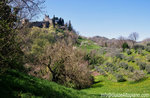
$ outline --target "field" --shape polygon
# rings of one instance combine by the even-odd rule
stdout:
[[[145,94],[145,96],[150,97],[150,78],[146,79],[136,83],[128,82],[114,82],[110,81],[105,77],[101,76],[97,76],[96,78],[95,76],[95,82],[99,82],[95,84],[92,87],[92,88],[82,90],[80,91],[86,92],[86,93],[95,95],[102,94],[127,94],[125,93],[133,95],[134,94]]]

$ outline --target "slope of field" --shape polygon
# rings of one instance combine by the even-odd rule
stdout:
[[[90,88],[81,90],[82,91],[86,92],[86,93],[95,95],[102,94],[132,94],[130,95],[136,94],[145,95],[145,97],[149,98],[150,96],[150,78],[134,83],[132,82],[113,82],[107,79],[109,78],[102,76],[99,76],[95,77],[95,82],[98,82],[96,83]]]
[[[36,78],[14,70],[11,70],[4,73],[0,74],[0,97],[3,98],[12,98],[16,97],[27,98],[33,98],[38,97],[43,98],[87,98],[96,97],[96,96],[88,94],[85,93],[77,90],[75,90],[71,88],[67,88],[63,86],[57,84],[53,82],[50,82],[46,80],[42,80],[38,78]]]

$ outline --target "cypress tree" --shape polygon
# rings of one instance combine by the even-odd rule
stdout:
[[[72,25],[70,20],[69,23],[68,30],[71,31],[72,31]]]

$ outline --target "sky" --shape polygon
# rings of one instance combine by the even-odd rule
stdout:
[[[119,38],[119,36],[121,36],[128,37],[130,33],[135,32],[139,33],[139,41],[144,39],[146,38],[150,38],[150,0],[46,0],[45,5],[45,10],[47,11],[43,12],[47,14],[52,18],[54,14],[55,16],[59,17],[62,17],[67,23],[70,19],[74,29],[79,32],[80,35],[88,37],[97,36],[101,36],[109,38]],[[41,19],[44,18],[44,14],[41,18]]]

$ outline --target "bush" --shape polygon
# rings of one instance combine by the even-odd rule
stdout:
[[[122,76],[124,75],[117,74],[116,76],[117,82],[123,82],[127,80]]]
[[[137,52],[138,54],[142,54],[142,50],[140,49],[138,49]]]
[[[120,67],[126,69],[127,71],[128,67],[128,64],[124,62],[121,62],[119,65]]]
[[[150,46],[146,46],[145,49],[146,51],[150,52]]]
[[[135,69],[131,66],[128,66],[128,70],[131,72],[135,71],[133,70]]]
[[[68,87],[71,87],[79,89],[89,87],[92,85],[93,81],[93,79],[91,75],[90,71],[88,67],[88,65],[84,59],[84,56],[85,54],[78,50],[73,49],[73,47],[71,46],[66,45],[64,41],[57,43],[51,48],[46,49],[46,53],[44,54],[50,54],[47,56],[51,56],[51,64],[48,66],[53,75],[53,81],[58,82],[56,83],[62,84]]]
[[[132,81],[137,82],[145,78],[146,78],[145,73],[142,71],[134,71],[133,74],[132,74],[128,77],[131,78]]]
[[[120,54],[116,54],[115,56],[120,59],[121,59],[121,60],[125,58],[125,56],[123,54],[119,53]]]
[[[150,42],[146,44],[148,45],[146,46],[150,46]]]
[[[131,55],[132,53],[128,48],[126,51],[128,55]]]
[[[129,49],[130,48],[128,44],[129,43],[124,42],[122,45],[123,51],[126,49]]]
[[[150,61],[150,55],[147,55],[146,58],[149,63]]]
[[[146,64],[145,62],[138,62],[137,65],[139,66],[140,70],[145,70]]]
[[[135,56],[129,56],[128,58],[128,62],[135,62],[134,57]]]
[[[150,74],[150,65],[147,65],[145,69],[147,72],[147,74]]]
[[[140,49],[144,50],[144,45],[140,44],[137,44],[132,47],[136,50]]]
[[[110,67],[106,67],[104,68],[106,72],[110,72],[111,70],[111,68]]]
[[[101,69],[97,67],[95,67],[96,71],[97,71],[102,75],[107,76],[107,75],[104,70]]]
[[[104,60],[104,58],[102,56],[98,55],[97,51],[92,51],[83,58],[88,61],[90,65],[99,65],[103,64]]]
[[[107,67],[113,67],[114,65],[112,63],[108,62],[106,64]]]

